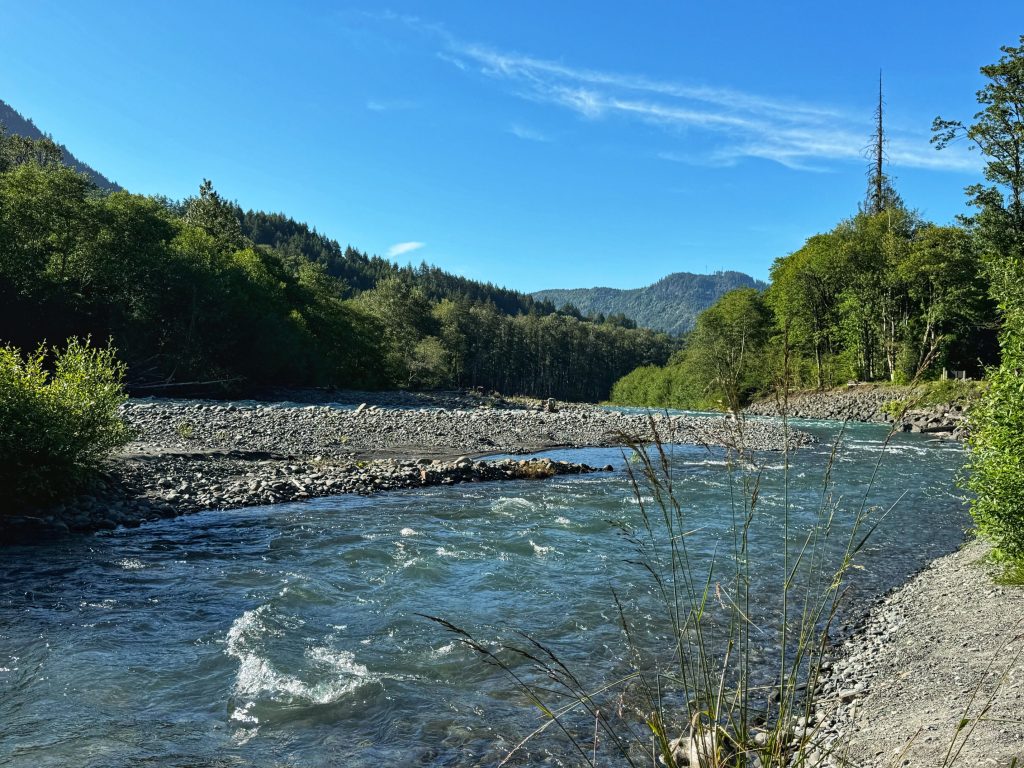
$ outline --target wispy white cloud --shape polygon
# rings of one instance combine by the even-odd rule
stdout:
[[[407,110],[416,108],[416,102],[405,100],[370,100],[366,102],[366,109],[375,112],[385,112]]]
[[[386,255],[390,258],[394,258],[425,247],[426,243],[415,241],[397,243],[389,247]]]
[[[592,121],[614,119],[657,126],[665,132],[666,148],[656,155],[672,161],[706,165],[733,165],[747,159],[768,160],[798,171],[827,171],[844,162],[864,162],[871,128],[870,115],[852,115],[835,106],[809,103],[800,99],[763,96],[729,88],[673,82],[634,75],[590,69],[460,41],[435,26],[429,30],[443,39],[445,48],[438,56],[465,71],[475,71],[486,78],[507,82],[517,96],[538,103],[554,105]],[[976,172],[978,160],[963,150],[949,149],[939,153],[930,146],[928,134],[889,130],[887,157],[893,167]],[[674,148],[682,132],[688,135],[686,152]]]
[[[553,138],[544,132],[519,124],[514,123],[508,127],[507,132],[518,138],[529,141],[545,143],[553,141]]]
[[[931,147],[923,149],[919,141],[909,140],[905,137],[896,137],[889,140],[885,155],[893,165],[927,169],[964,171],[973,174],[980,174],[983,163],[977,153],[971,153],[966,146],[951,146],[940,152]]]
[[[437,58],[454,66],[465,72],[468,68],[467,64],[462,59],[442,51],[436,54]]]
[[[481,45],[460,43],[448,36],[449,43],[461,56],[476,61],[484,74],[531,82],[542,90],[558,81],[585,84],[591,87],[640,92],[683,100],[697,101],[750,112],[773,113],[790,116],[799,114],[805,119],[821,120],[839,115],[834,108],[808,104],[795,100],[776,100],[745,93],[737,90],[700,85],[689,85],[652,79],[644,76],[613,73],[569,66],[561,63],[512,53],[503,53]]]

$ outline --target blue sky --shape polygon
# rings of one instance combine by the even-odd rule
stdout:
[[[0,1],[5,40],[0,49],[0,96],[99,170],[133,191],[181,197],[194,193],[203,177],[244,207],[284,212],[347,244],[404,262],[425,260],[454,272],[523,290],[602,285],[638,288],[674,271],[742,270],[764,279],[772,261],[854,212],[865,190],[866,155],[880,68],[885,76],[890,173],[907,203],[942,224],[964,211],[962,187],[979,179],[980,159],[962,147],[938,153],[927,142],[933,117],[971,117],[979,69],[1024,32],[1024,3],[864,2],[833,3],[697,2],[300,2]]]

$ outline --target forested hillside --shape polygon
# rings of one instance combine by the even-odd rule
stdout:
[[[90,166],[76,158],[63,144],[59,144],[50,137],[42,132],[31,120],[24,117],[4,101],[0,99],[0,131],[5,131],[9,134],[38,142],[52,142],[56,148],[60,150],[66,164],[82,173],[99,188],[111,191],[119,189],[118,185]]]
[[[305,262],[312,262],[322,265],[328,274],[344,281],[347,288],[356,293],[371,289],[383,278],[396,277],[414,283],[433,301],[458,298],[472,302],[493,304],[501,313],[508,315],[531,313],[545,315],[554,313],[557,309],[552,302],[536,300],[528,294],[454,275],[424,262],[417,267],[400,265],[378,256],[371,256],[350,246],[343,249],[338,242],[283,214],[272,214],[256,211],[244,211],[235,204],[232,209],[239,221],[244,235],[256,245],[269,246],[294,267]]]
[[[585,315],[622,315],[631,319],[639,326],[678,335],[689,331],[693,326],[696,316],[730,290],[748,287],[763,289],[765,284],[745,274],[733,271],[720,271],[707,275],[681,272],[668,275],[650,286],[637,289],[616,289],[607,287],[545,290],[534,293],[533,298],[551,303],[558,307],[570,305]]]
[[[516,292],[460,278],[429,266],[405,267],[346,248],[284,215],[242,211],[204,182],[197,196],[181,201],[101,190],[87,177],[64,164],[61,151],[52,141],[0,136],[0,341],[26,349],[76,336],[112,341],[128,364],[129,383],[139,393],[176,393],[200,385],[238,394],[262,386],[325,385],[355,387],[402,387],[479,386],[504,392],[578,400],[603,400],[614,380],[636,366],[665,362],[674,345],[666,335],[633,328],[623,318],[587,320]]]
[[[826,388],[852,380],[906,382],[916,378],[935,378],[951,368],[980,378],[985,366],[998,361],[996,311],[979,251],[980,244],[973,227],[937,226],[909,210],[884,179],[885,194],[871,195],[856,215],[813,237],[794,253],[776,259],[771,270],[771,283],[763,294],[749,288],[731,291],[697,317],[695,328],[667,366],[639,368],[615,384],[612,395],[614,403],[695,408],[739,408],[756,394],[774,391],[777,387]]]

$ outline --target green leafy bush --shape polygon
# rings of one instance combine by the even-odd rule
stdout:
[[[925,382],[919,386],[922,392],[920,403],[917,407],[923,407],[948,404],[953,405],[970,406],[983,394],[984,387],[981,381],[948,379],[942,380]]]
[[[997,556],[1019,561],[1024,560],[1024,381],[1019,364],[1010,359],[997,369],[990,371],[986,389],[971,411],[970,455],[966,485],[975,495],[971,503],[971,511],[980,534],[994,540]]]
[[[984,386],[982,382],[970,380],[965,381],[953,379],[917,382],[907,397],[891,400],[882,404],[879,409],[894,419],[901,419],[908,410],[929,408],[937,406],[959,406],[969,409],[984,393]]]
[[[64,350],[53,350],[51,364],[47,366],[47,351],[43,346],[28,355],[11,346],[0,348],[0,495],[9,501],[0,504],[0,514],[54,498],[84,486],[110,451],[127,443],[133,432],[120,418],[118,408],[126,399],[122,387],[124,368],[112,347],[98,348],[90,346],[88,340],[71,339]]]

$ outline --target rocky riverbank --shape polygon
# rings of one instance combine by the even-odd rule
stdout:
[[[524,454],[551,448],[620,445],[629,440],[650,441],[656,432],[663,441],[734,447],[744,451],[782,449],[786,436],[779,424],[757,421],[736,422],[725,418],[630,414],[592,406],[536,401],[514,401],[472,394],[446,393],[430,399],[397,392],[392,404],[378,392],[374,405],[350,402],[366,393],[348,393],[348,404],[332,393],[332,405],[295,402],[304,393],[294,393],[288,402],[244,402],[132,400],[123,407],[123,416],[137,431],[137,439],[112,461],[91,492],[50,508],[0,517],[0,541],[41,535],[40,530],[58,533],[137,525],[142,522],[208,509],[236,508],[346,493],[362,493],[454,483],[529,478],[596,471],[587,465],[548,461],[478,460],[489,454]],[[789,432],[791,448],[810,439],[805,433]]]
[[[0,541],[39,536],[40,528],[52,534],[137,526],[144,522],[210,509],[225,509],[295,501],[345,493],[371,494],[381,491],[470,482],[518,479],[542,479],[559,475],[611,471],[612,467],[595,468],[584,464],[537,459],[523,460],[475,461],[467,457],[447,461],[438,459],[350,461],[296,459],[275,454],[209,451],[189,454],[168,452],[157,455],[132,455],[115,460],[92,492],[39,512],[8,517],[0,531]]]
[[[150,400],[130,402],[124,408],[124,418],[139,431],[139,439],[128,448],[129,452],[224,450],[274,453],[292,456],[367,458],[423,456],[448,457],[466,454],[527,453],[550,448],[621,445],[625,439],[649,441],[656,431],[664,442],[734,447],[744,451],[779,450],[784,446],[784,431],[779,424],[761,421],[737,422],[726,417],[628,413],[582,404],[549,404],[538,400],[535,407],[494,407],[485,403],[472,408],[426,408],[390,407],[362,404],[353,408],[319,405]],[[792,448],[809,439],[805,433],[793,432],[789,439]]]
[[[845,641],[823,684],[814,718],[815,741],[822,743],[820,766],[1009,766],[1014,758],[1024,761],[1024,588],[995,584],[993,567],[984,564],[987,546],[974,541],[957,552],[935,560],[916,577],[875,606],[858,632]],[[947,756],[959,752],[958,760],[947,762]]]
[[[780,416],[784,413],[792,418],[894,423],[896,431],[930,433],[938,437],[961,440],[966,436],[967,409],[963,403],[944,403],[915,408],[913,404],[923,396],[919,387],[889,385],[863,384],[826,390],[791,393],[784,403],[780,398],[766,398],[750,404],[745,410],[749,415]]]

